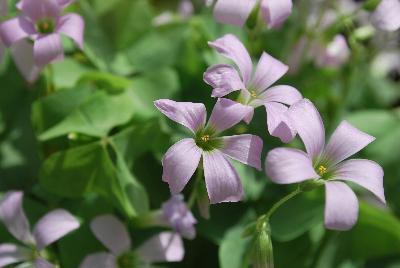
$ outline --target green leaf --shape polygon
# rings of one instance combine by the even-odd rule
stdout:
[[[124,89],[128,88],[132,83],[132,81],[123,77],[114,75],[106,72],[87,72],[82,76],[79,82],[82,83],[88,82],[93,83],[97,85],[101,88]]]

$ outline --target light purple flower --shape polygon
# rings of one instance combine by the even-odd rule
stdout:
[[[218,64],[210,67],[204,74],[204,81],[213,87],[212,97],[219,97],[225,96],[240,89],[241,93],[238,101],[249,108],[249,113],[243,118],[247,124],[253,119],[254,108],[264,105],[267,113],[267,120],[268,130],[271,135],[278,137],[285,142],[289,142],[296,134],[285,119],[285,113],[288,108],[286,105],[290,105],[301,99],[302,95],[294,87],[283,85],[270,87],[288,71],[288,67],[281,62],[264,52],[261,57],[253,74],[253,65],[249,54],[244,46],[236,36],[229,34],[208,44],[214,48],[222,55],[232,60],[236,65],[239,71],[234,67],[226,64]]]
[[[163,221],[167,223],[171,227],[182,236],[188,239],[194,239],[196,235],[196,231],[194,226],[197,222],[193,215],[187,206],[182,195],[173,195],[169,200],[162,204],[162,212],[161,217]]]
[[[395,31],[400,28],[400,0],[382,0],[376,9],[371,16],[371,20],[373,25],[377,28],[386,31]]]
[[[38,67],[42,67],[50,63],[64,59],[64,54],[61,39],[61,34],[65,35],[73,39],[79,48],[83,50],[83,39],[84,21],[80,15],[73,13],[62,15],[63,6],[56,0],[23,0],[20,5],[21,9],[21,15],[15,18],[6,21],[0,24],[0,35],[5,45],[9,47],[24,39],[30,39],[34,41],[33,52],[35,63]],[[61,1],[66,5],[71,1]]]
[[[214,11],[214,16],[217,21],[222,23],[231,24],[239,26],[243,26],[247,20],[251,13],[257,6],[257,0],[248,0],[244,1],[240,0],[218,0],[215,4]],[[292,11],[292,0],[261,0],[260,9],[262,17],[266,23],[270,28],[275,28],[281,26],[285,20],[289,17]],[[211,5],[208,1],[207,4]]]
[[[40,219],[31,232],[30,227],[22,206],[23,192],[7,192],[0,204],[0,219],[5,225],[8,230],[14,237],[26,246],[21,246],[13,244],[0,244],[0,268],[10,264],[21,263],[32,263],[35,268],[50,268],[55,267],[47,261],[41,256],[41,252],[49,245],[60,239],[80,226],[79,222],[68,212],[62,209],[53,210]]]
[[[192,1],[188,0],[181,0],[178,6],[178,14],[179,14],[184,18],[188,18],[192,16],[194,12],[194,7]]]
[[[132,243],[127,229],[117,218],[112,215],[102,215],[94,219],[91,223],[91,229],[96,237],[109,251],[107,252],[98,252],[87,256],[80,265],[80,268],[107,268],[128,267],[134,267],[141,264],[147,265],[154,262],[178,262],[182,260],[184,256],[184,250],[183,243],[179,235],[171,232],[163,232],[151,238],[134,251],[131,249]]]
[[[188,128],[193,134],[193,138],[186,138],[173,145],[167,152],[163,158],[163,181],[168,183],[172,194],[177,194],[181,192],[196,170],[202,157],[206,187],[211,204],[223,202],[235,202],[241,200],[243,191],[239,176],[229,160],[231,158],[248,165],[261,170],[261,154],[263,143],[258,136],[246,134],[242,135],[220,137],[219,134],[223,131],[230,128],[240,122],[251,108],[227,99],[218,99],[207,124],[206,123],[206,108],[202,103],[179,102],[168,100],[155,100],[155,105],[164,115]]]
[[[348,59],[350,55],[350,50],[348,46],[347,42],[344,36],[339,34],[340,35],[336,35],[332,41],[326,45],[318,44],[320,43],[315,43],[313,47],[312,56],[318,66],[334,67],[338,67],[345,63]]]
[[[289,148],[277,148],[269,152],[266,159],[266,168],[267,174],[273,182],[281,184],[295,183],[310,180],[314,180],[325,184],[326,194],[325,217],[325,225],[328,229],[341,230],[348,230],[356,223],[358,216],[358,203],[355,193],[342,181],[348,181],[356,183],[370,191],[383,203],[385,202],[383,183],[383,169],[373,161],[362,159],[345,160],[358,152],[374,140],[373,137],[361,131],[344,121],[339,125],[330,138],[329,142],[325,146],[325,130],[320,115],[314,105],[309,100],[304,99],[291,106],[288,113],[305,146],[307,153],[297,149]]]

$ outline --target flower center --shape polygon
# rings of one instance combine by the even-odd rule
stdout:
[[[250,93],[251,97],[253,98],[257,98],[257,96],[258,96],[256,91],[255,90],[251,90]]]
[[[131,268],[138,267],[138,265],[140,262],[140,261],[134,252],[127,252],[118,257],[117,263],[118,261],[118,267],[123,268]]]
[[[220,148],[222,144],[222,140],[219,138],[214,136],[215,132],[211,128],[207,127],[204,129],[202,129],[196,132],[195,137],[195,139],[196,145],[205,151],[211,151],[215,149]]]
[[[44,34],[46,34],[53,33],[55,29],[55,23],[54,19],[50,18],[42,18],[36,22],[36,29],[39,33]]]
[[[318,167],[318,172],[320,176],[322,176],[326,174],[327,172],[327,168],[325,166],[321,165]]]
[[[207,135],[202,135],[200,139],[202,139],[200,140],[206,143],[210,141],[210,135],[206,134]]]

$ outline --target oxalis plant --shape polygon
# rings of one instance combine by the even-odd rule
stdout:
[[[0,103],[0,148],[0,161],[0,213],[0,267],[69,268],[218,267],[226,268],[253,267],[259,268],[286,267],[396,267],[399,263],[400,228],[397,181],[389,180],[385,198],[383,166],[389,168],[389,177],[398,177],[400,170],[388,151],[398,149],[399,118],[398,102],[400,97],[398,83],[400,55],[398,41],[391,40],[400,27],[400,0],[336,1],[247,0],[183,1],[172,4],[168,1],[126,0],[100,1],[30,0],[12,1],[0,0],[0,81],[4,81]],[[369,104],[363,106],[355,89],[382,85],[382,92],[365,98]],[[347,116],[345,112],[360,107],[376,107],[373,111]],[[180,88],[194,86],[202,89],[186,91]],[[356,158],[360,152],[371,159]]]

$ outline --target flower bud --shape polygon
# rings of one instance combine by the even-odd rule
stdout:
[[[257,233],[255,234],[253,242],[252,255],[253,268],[274,268],[273,255],[273,250],[272,243],[270,235],[270,230],[268,222],[263,222]]]

